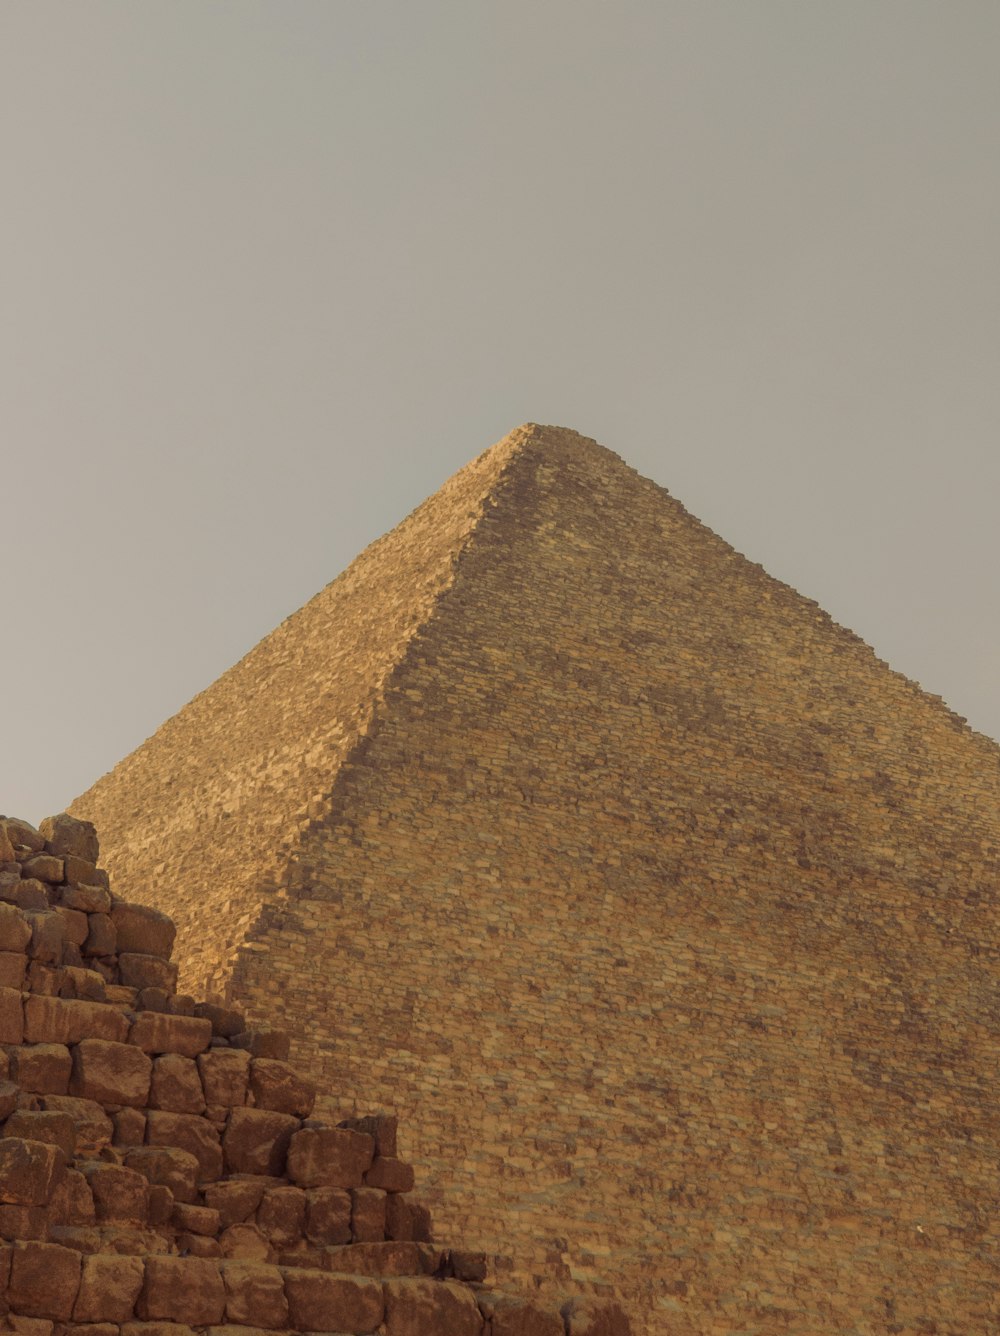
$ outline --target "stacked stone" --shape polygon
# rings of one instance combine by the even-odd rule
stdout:
[[[238,1011],[176,993],[177,968],[170,960],[175,927],[166,914],[118,899],[98,865],[97,835],[90,824],[61,815],[34,826],[0,817],[0,1219],[0,1309],[8,1329],[26,1336],[185,1336],[196,1328],[218,1336],[251,1336],[255,1331],[322,1332],[353,1336],[618,1336],[628,1329],[619,1312],[570,1303],[559,1310],[484,1287],[485,1257],[433,1245],[428,1210],[409,1199],[413,1170],[397,1157],[395,1118],[375,1115],[331,1125],[311,1117],[316,1091],[288,1062],[288,1038],[278,1032],[248,1031]]]

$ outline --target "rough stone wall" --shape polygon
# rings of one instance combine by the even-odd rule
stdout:
[[[331,1125],[312,1117],[316,1088],[287,1063],[288,1036],[246,1030],[241,1013],[175,993],[174,924],[156,909],[129,904],[111,894],[92,826],[61,815],[35,827],[0,817],[0,1316],[4,1329],[35,1336],[239,1336],[275,1331],[388,1336],[628,1336],[621,1312],[569,1302],[560,1308],[485,1287],[486,1258],[432,1245],[429,1212],[409,1198],[413,1169],[396,1155],[396,1119],[374,1116]]]
[[[1000,750],[877,660],[862,642],[709,533],[661,490],[574,433],[539,428],[520,433],[478,464],[492,489],[426,619],[413,630],[359,741],[331,776],[238,952],[230,989],[251,1016],[284,1013],[301,1060],[335,1092],[415,1118],[407,1143],[438,1216],[477,1247],[511,1253],[521,1276],[623,1294],[642,1333],[968,1332],[997,1326],[997,934]],[[141,895],[152,871],[126,842],[117,852],[130,894]],[[155,759],[134,758],[147,801],[158,791]],[[113,776],[79,804],[88,813],[122,784]]]

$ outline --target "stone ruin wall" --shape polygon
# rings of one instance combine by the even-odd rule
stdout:
[[[177,968],[170,959],[175,927],[166,915],[112,895],[92,826],[62,815],[34,826],[0,817],[0,1318],[2,1329],[28,1336],[258,1336],[305,1332],[387,1336],[628,1336],[621,1312],[571,1300],[560,1307],[504,1294],[487,1285],[484,1256],[433,1245],[428,1210],[412,1199],[413,1169],[396,1155],[396,1119],[377,1115],[330,1124],[312,1116],[316,1088],[287,1063],[288,1037],[274,1030],[249,1031],[240,1012],[176,993]]]

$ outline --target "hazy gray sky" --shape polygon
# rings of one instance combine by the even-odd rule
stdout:
[[[66,805],[472,456],[524,420],[560,423],[595,437],[669,489],[717,532],[865,637],[879,653],[994,737],[1000,736],[1000,599],[997,588],[1000,463],[1000,7],[995,0],[655,1],[215,0],[0,0],[0,377],[4,591],[0,810],[35,820]]]

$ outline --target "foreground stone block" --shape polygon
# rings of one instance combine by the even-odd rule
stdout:
[[[300,1125],[298,1119],[290,1115],[264,1110],[237,1108],[231,1112],[223,1139],[223,1147],[226,1166],[230,1173],[246,1173],[279,1176],[284,1172],[289,1146]]]
[[[39,1142],[57,1147],[62,1153],[67,1164],[74,1158],[76,1143],[76,1129],[72,1119],[65,1113],[53,1111],[34,1110],[25,1108],[16,1111],[9,1117],[3,1130],[7,1137],[21,1138],[34,1142]]]
[[[149,1103],[152,1108],[166,1111],[198,1115],[204,1112],[206,1103],[196,1061],[171,1052],[157,1057],[153,1065],[153,1072],[149,1095]]]
[[[204,1052],[197,1057],[197,1064],[202,1083],[206,1104],[210,1106],[241,1107],[246,1103],[251,1058],[249,1053],[239,1050],[218,1048]]]
[[[23,1046],[11,1053],[11,1076],[23,1090],[39,1094],[67,1094],[72,1066],[72,1061],[69,1048],[63,1044],[43,1043]]]
[[[307,1192],[305,1233],[309,1241],[316,1245],[342,1245],[351,1241],[351,1196],[346,1189],[318,1188]]]
[[[162,1320],[198,1326],[221,1323],[225,1315],[226,1292],[218,1264],[209,1259],[149,1256],[145,1262],[145,1281],[136,1307],[137,1315],[145,1321]]]
[[[152,1110],[147,1115],[147,1145],[179,1148],[194,1156],[198,1163],[200,1180],[215,1180],[223,1175],[223,1153],[218,1134],[206,1119],[191,1115]]]
[[[483,1321],[472,1291],[455,1282],[426,1279],[403,1279],[388,1279],[384,1283],[386,1336],[454,1336],[479,1336],[483,1328]]]
[[[96,864],[99,857],[99,844],[95,826],[91,822],[75,818],[65,813],[43,819],[38,832],[49,852],[60,857],[73,856],[85,860],[91,864]]]
[[[66,1000],[51,996],[42,996],[33,994],[26,999],[24,1005],[24,1038],[26,1042],[69,1044],[78,1043],[85,1039],[100,1039],[122,1043],[128,1038],[129,1020],[113,1006],[79,1000]]]
[[[490,1323],[489,1336],[565,1336],[564,1322],[559,1312],[532,1299],[500,1294],[481,1293],[478,1298],[479,1310]]]
[[[188,1151],[172,1146],[145,1146],[129,1149],[126,1153],[125,1162],[127,1167],[141,1174],[150,1184],[168,1188],[176,1201],[191,1203],[197,1200],[200,1169],[199,1160]]]
[[[16,907],[8,903],[0,902],[0,951],[22,954],[26,950],[32,934],[31,924]]]
[[[326,1186],[344,1188],[361,1187],[365,1174],[372,1164],[375,1143],[369,1135],[345,1129],[309,1128],[297,1132],[292,1138],[288,1153],[287,1175],[299,1186],[308,1187]]]
[[[110,916],[115,928],[119,952],[157,956],[169,961],[176,933],[174,923],[167,915],[150,907],[126,902],[113,896]]]
[[[267,1058],[254,1058],[251,1064],[249,1086],[256,1108],[273,1110],[306,1119],[312,1111],[315,1100],[315,1088],[313,1084],[301,1077],[293,1067],[285,1062]]]
[[[15,1242],[13,1248],[7,1297],[11,1307],[24,1316],[44,1318],[61,1322],[70,1321],[79,1290],[81,1270],[81,1258],[78,1252],[58,1245],[41,1242]]]
[[[192,1059],[208,1048],[212,1037],[211,1022],[203,1018],[167,1014],[144,1010],[133,1023],[128,1038],[130,1043],[150,1054],[175,1053]]]
[[[226,1292],[226,1322],[274,1329],[287,1327],[289,1320],[289,1309],[285,1294],[282,1274],[276,1266],[247,1262],[230,1262],[223,1267],[222,1271]]]
[[[295,1330],[303,1332],[320,1332],[355,1333],[359,1336],[374,1332],[380,1325],[384,1312],[382,1286],[374,1280],[328,1274],[309,1268],[281,1268],[288,1303],[290,1324]]]
[[[97,1039],[86,1039],[74,1046],[72,1058],[73,1065],[70,1088],[73,1095],[106,1103],[144,1108],[149,1094],[152,1070],[152,1060],[143,1052],[130,1044],[113,1042]]]
[[[114,1132],[113,1122],[98,1102],[73,1096],[45,1095],[40,1098],[44,1109],[67,1113],[72,1119],[76,1129],[77,1154],[90,1153],[96,1155],[111,1144]]]
[[[6,1137],[0,1139],[0,1203],[22,1206],[43,1206],[47,1204],[64,1171],[65,1157],[55,1145]]]
[[[73,1320],[78,1323],[119,1323],[131,1321],[144,1279],[144,1264],[140,1257],[95,1254],[84,1258],[79,1292],[73,1311]]]
[[[627,1319],[617,1304],[610,1303],[606,1304],[579,1298],[568,1301],[561,1309],[566,1326],[567,1336],[630,1336],[630,1327]]]

